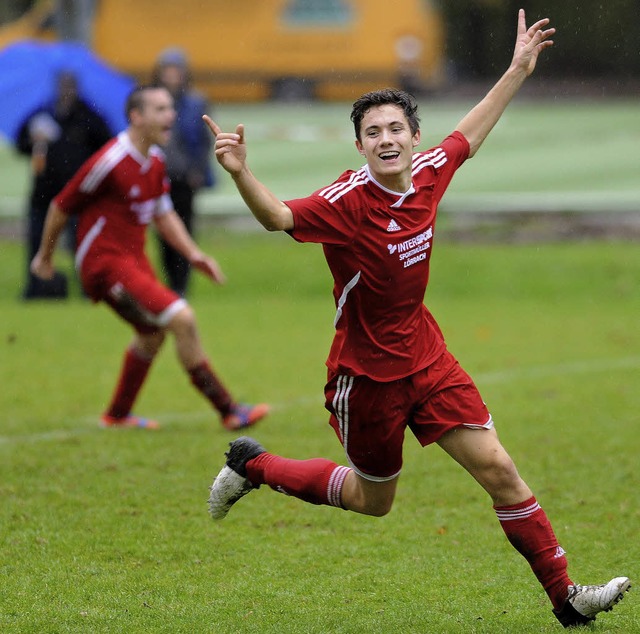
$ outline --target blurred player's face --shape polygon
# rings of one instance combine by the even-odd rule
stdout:
[[[390,104],[372,107],[364,116],[361,123],[360,131],[361,141],[356,140],[356,147],[366,158],[370,170],[374,178],[382,185],[394,191],[404,193],[409,187],[411,183],[411,170],[413,149],[417,146],[420,140],[420,130],[412,134],[409,123],[403,111],[400,107]]]
[[[171,130],[175,120],[176,114],[174,107],[173,99],[167,89],[163,88],[154,88],[146,91],[144,98],[144,105],[141,111],[139,120],[142,131],[146,140],[151,144],[166,145],[170,139]]]

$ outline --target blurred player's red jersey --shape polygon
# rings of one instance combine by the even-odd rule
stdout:
[[[445,349],[444,339],[436,322],[424,304],[435,225],[437,206],[458,167],[468,158],[469,144],[460,133],[454,132],[437,147],[413,156],[412,186],[404,195],[390,191],[375,181],[366,166],[357,171],[347,171],[334,183],[306,198],[286,202],[293,212],[295,227],[290,233],[297,241],[322,243],[327,261],[334,278],[334,296],[337,310],[334,324],[336,332],[327,363],[330,370],[335,373],[366,376],[379,381],[390,381],[407,376],[431,364]]]
[[[137,151],[126,132],[122,132],[86,161],[55,199],[55,203],[67,214],[79,214],[76,262],[79,269],[87,256],[94,260],[102,255],[128,254],[143,257],[146,227],[155,215],[165,213],[173,208],[169,196],[169,183],[166,175],[162,151],[153,145],[147,158]]]

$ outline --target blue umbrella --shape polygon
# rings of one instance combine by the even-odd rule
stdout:
[[[29,115],[40,108],[45,107],[55,100],[57,75],[62,71],[69,71],[77,77],[79,96],[91,107],[104,118],[114,134],[125,128],[127,124],[124,110],[126,98],[136,83],[132,78],[111,68],[82,44],[67,42],[46,43],[42,42],[22,41],[0,50],[0,133],[11,141],[15,141],[21,126]]]

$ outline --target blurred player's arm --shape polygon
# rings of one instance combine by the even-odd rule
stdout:
[[[471,110],[457,126],[456,130],[462,133],[470,144],[470,158],[475,154],[525,80],[535,69],[538,57],[542,50],[552,45],[553,41],[549,39],[555,32],[553,28],[545,29],[549,22],[547,18],[538,21],[527,29],[524,10],[520,9],[518,16],[518,25],[516,42],[512,60],[508,69],[482,101]]]
[[[54,271],[53,258],[60,234],[61,234],[68,220],[68,215],[58,206],[53,201],[49,206],[43,230],[40,246],[30,265],[31,273],[42,279],[52,279],[54,275]]]
[[[244,135],[244,126],[240,123],[236,128],[236,133],[224,133],[215,122],[205,115],[203,119],[216,138],[214,150],[217,159],[220,164],[232,177],[238,190],[244,201],[258,221],[269,231],[286,231],[294,228],[293,215],[289,207],[281,201],[263,184],[255,178],[248,166],[246,160],[246,145]]]
[[[220,267],[216,261],[202,252],[189,234],[183,222],[175,211],[171,211],[155,216],[154,221],[160,235],[167,243],[187,259],[192,266],[196,268],[217,283],[221,284],[225,282],[225,277]]]

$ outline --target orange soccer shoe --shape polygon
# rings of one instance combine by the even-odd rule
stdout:
[[[134,428],[150,430],[155,430],[159,428],[159,423],[154,420],[130,414],[122,418],[116,418],[103,413],[100,420],[100,426],[104,428]]]
[[[265,404],[250,405],[246,404],[235,404],[227,415],[222,418],[222,424],[226,430],[233,431],[252,426],[267,415],[270,410],[269,406]]]

